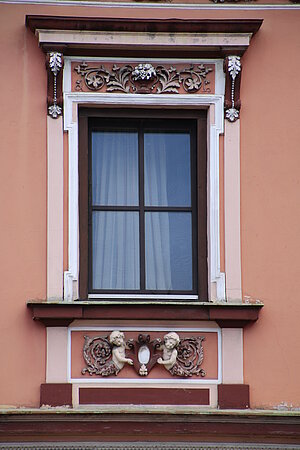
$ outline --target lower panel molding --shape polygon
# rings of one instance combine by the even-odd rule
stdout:
[[[209,389],[201,389],[163,388],[113,388],[109,389],[105,388],[79,388],[79,405],[88,405],[127,404],[142,405],[140,404],[151,405],[190,405],[209,406],[210,400]]]
[[[47,383],[41,384],[40,391],[40,406],[49,406],[53,407],[62,406],[73,406],[72,399],[72,384],[66,383]]]
[[[249,385],[243,384],[219,384],[218,387],[218,404],[220,409],[243,409],[250,408]]]

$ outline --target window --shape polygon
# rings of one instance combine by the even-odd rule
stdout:
[[[80,184],[80,298],[111,296],[137,295],[169,298],[178,297],[197,298],[199,293],[207,292],[206,198],[206,163],[205,134],[200,139],[199,132],[203,133],[205,114],[189,118],[168,117],[155,118],[148,113],[149,117],[137,114],[133,117],[102,117],[83,111],[80,129],[80,155],[79,162]],[[201,140],[205,144],[197,151]]]

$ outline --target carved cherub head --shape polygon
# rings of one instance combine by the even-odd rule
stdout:
[[[173,349],[179,345],[180,339],[177,333],[173,332],[170,332],[164,336],[164,343],[165,347],[169,350]]]
[[[112,344],[118,347],[125,345],[125,338],[124,333],[116,330],[117,331],[114,331],[110,334],[109,339],[110,344]]]

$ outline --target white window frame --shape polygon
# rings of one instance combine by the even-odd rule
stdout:
[[[215,64],[215,94],[181,94],[177,95],[161,94],[120,94],[85,92],[71,92],[71,61],[97,61],[97,58],[85,57],[65,57],[63,85],[64,101],[64,130],[68,132],[69,156],[69,209],[68,270],[64,272],[64,293],[63,297],[65,301],[72,301],[78,299],[79,249],[78,181],[78,109],[80,105],[105,108],[140,107],[160,108],[161,107],[170,108],[208,109],[208,184],[207,188],[208,200],[208,271],[209,301],[223,301],[225,297],[225,277],[220,268],[220,213],[219,190],[219,137],[224,131],[224,96],[225,78],[223,72],[223,60],[191,60],[187,62]],[[195,301],[195,296],[171,296],[176,300],[190,300]],[[182,63],[182,58],[163,62]],[[118,58],[118,62],[129,62],[128,58]],[[148,296],[142,295],[134,298],[154,298],[155,296]],[[123,295],[124,299],[128,297],[132,298],[132,295]],[[160,61],[153,59],[149,62],[155,63]],[[101,64],[106,59],[101,58]],[[147,58],[140,61],[147,62]],[[106,57],[107,62],[112,60]],[[106,294],[104,298],[110,298]],[[138,63],[140,59],[135,59]]]

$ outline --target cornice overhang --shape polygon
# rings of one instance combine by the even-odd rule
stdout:
[[[39,16],[27,15],[26,20],[26,25],[38,38],[40,47],[46,52],[57,51],[69,56],[80,55],[89,56],[122,55],[122,53],[130,55],[148,52],[148,56],[159,54],[160,56],[180,54],[184,51],[185,56],[196,55],[202,57],[224,57],[230,54],[241,56],[248,47],[252,36],[258,31],[262,23],[262,19],[203,20],[169,19],[140,19],[48,16]]]
[[[246,303],[180,302],[152,302],[106,301],[98,302],[86,301],[60,302],[30,301],[26,304],[31,311],[33,319],[41,322],[46,326],[68,326],[73,320],[89,320],[110,319],[114,320],[125,319],[141,320],[143,319],[166,320],[206,320],[215,321],[222,328],[232,328],[236,327],[240,328],[254,322],[258,319],[259,313],[264,304],[260,303]]]

